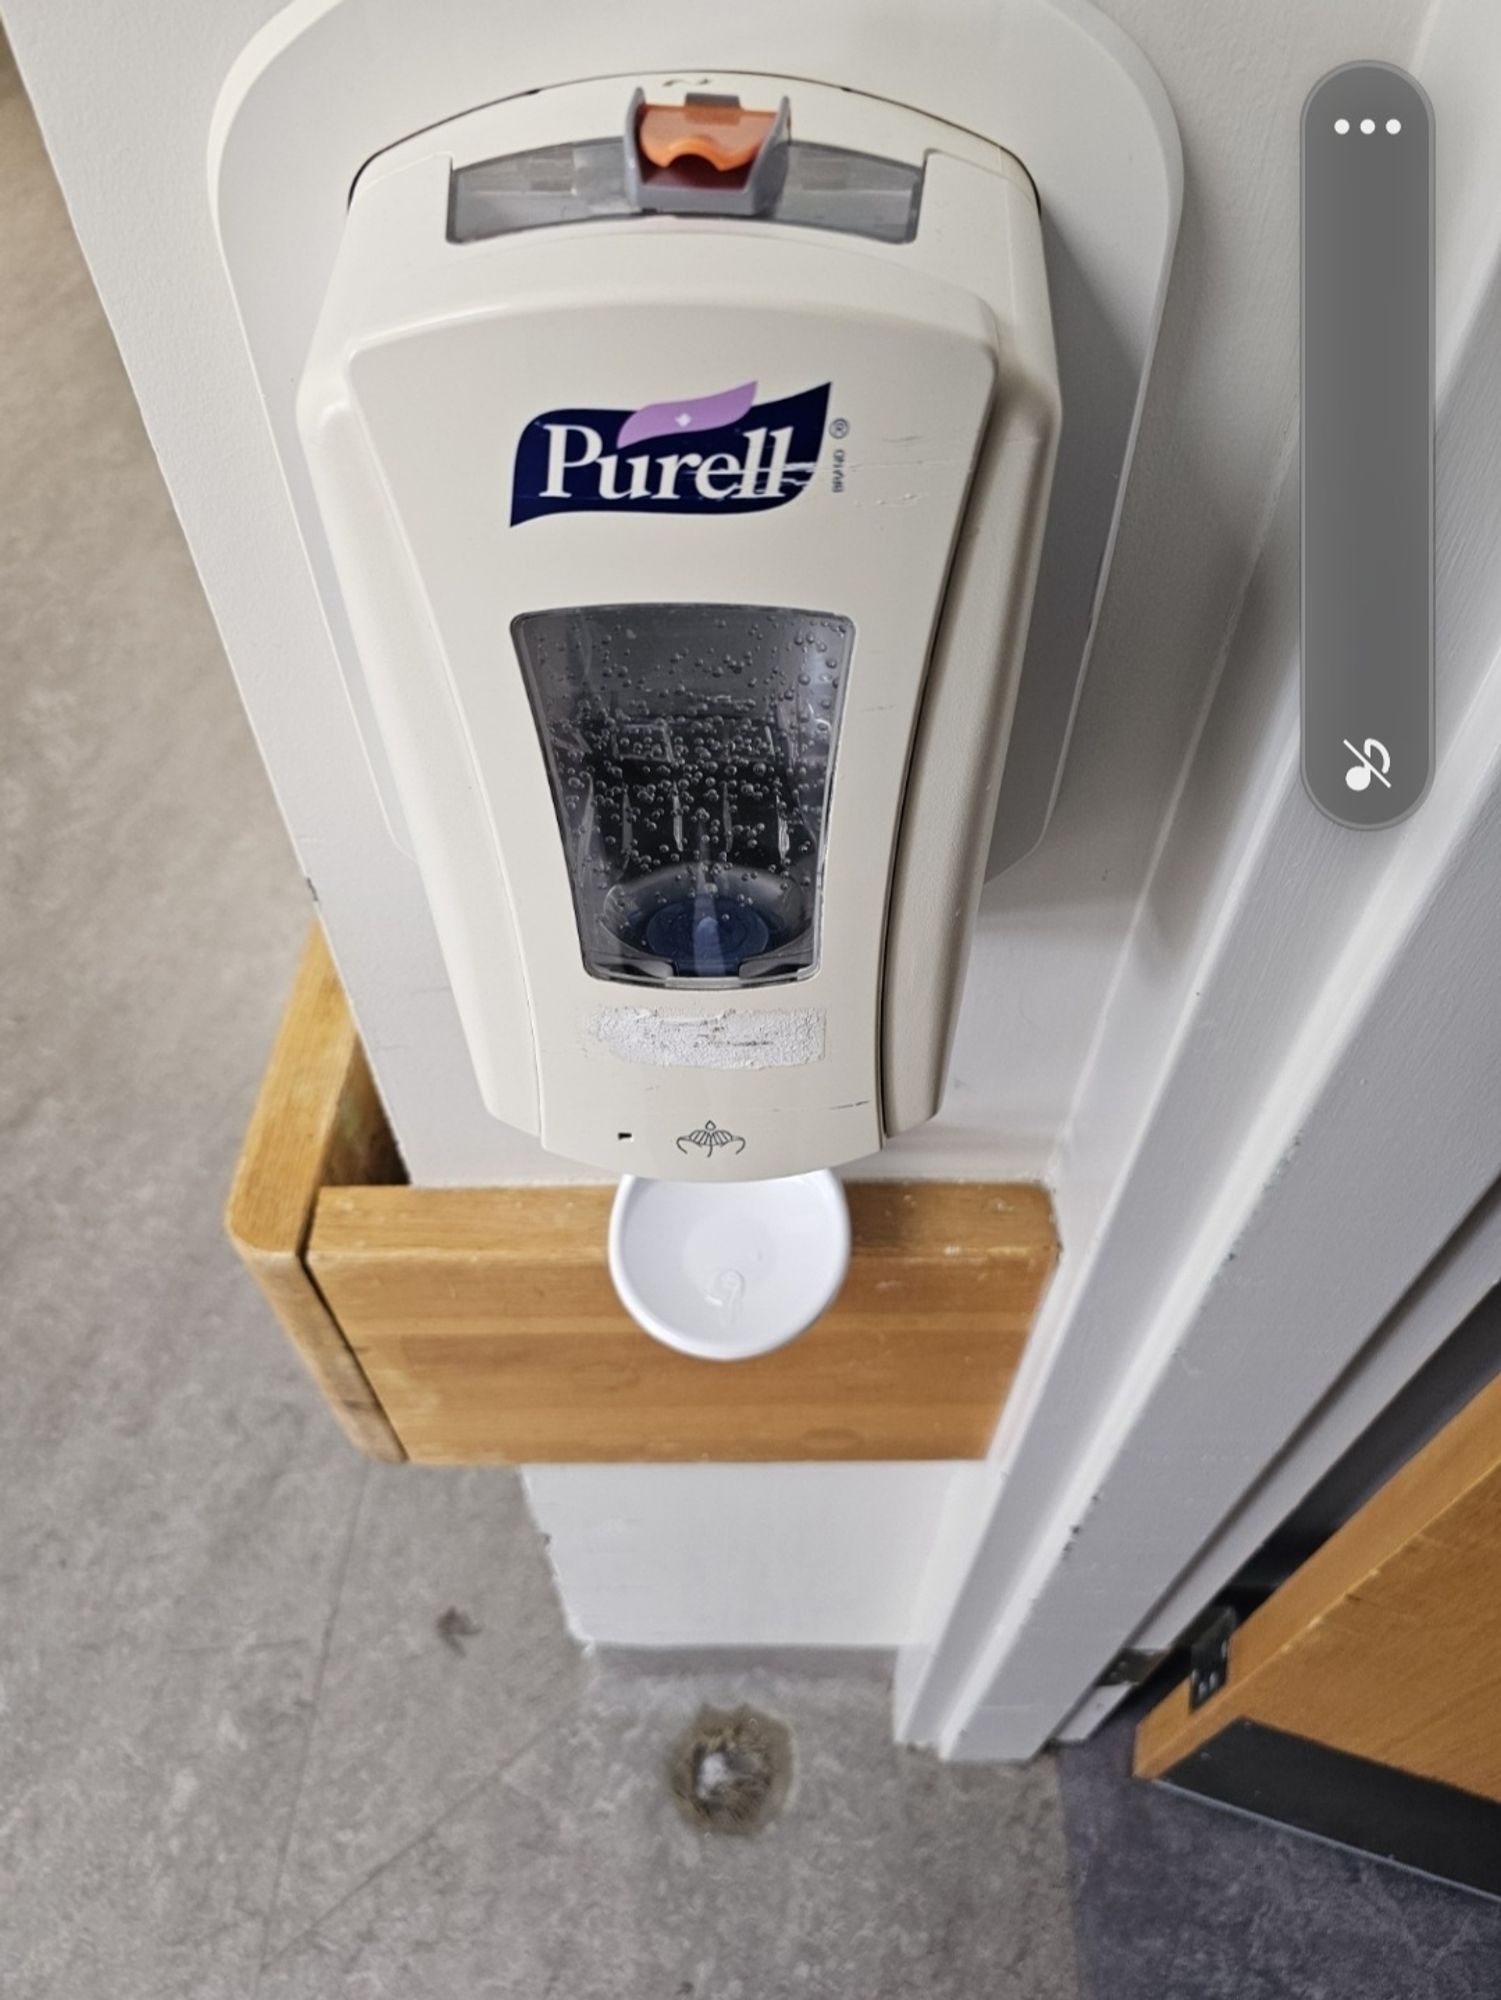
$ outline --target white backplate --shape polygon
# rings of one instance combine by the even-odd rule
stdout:
[[[372,768],[397,840],[402,833],[296,436],[294,394],[340,237],[350,186],[366,160],[410,134],[491,101],[585,76],[701,66],[799,76],[905,103],[974,131],[1016,153],[1035,179],[1041,203],[1065,415],[1027,654],[991,853],[992,874],[1035,846],[1052,807],[1105,578],[1174,246],[1181,199],[1181,160],[1174,118],[1156,77],[1128,39],[1084,0],[961,0],[888,12],[873,33],[868,0],[764,0],[720,13],[711,32],[700,0],[657,0],[647,8],[584,0],[565,8],[454,0],[295,0],[251,40],[227,77],[210,130],[210,195],[228,273],[281,462]]]

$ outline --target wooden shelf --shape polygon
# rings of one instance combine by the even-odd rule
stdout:
[[[847,1186],[854,1235],[850,1275],[836,1303],[805,1335],[776,1353],[737,1364],[695,1361],[648,1339],[623,1312],[609,1279],[605,1248],[611,1188],[579,1186],[433,1189],[406,1187],[321,930],[314,930],[249,1130],[226,1217],[231,1237],[354,1443],[377,1456],[446,1464],[634,1461],[932,1459],[983,1457],[1058,1252],[1046,1191],[1022,1184],[868,1182]]]

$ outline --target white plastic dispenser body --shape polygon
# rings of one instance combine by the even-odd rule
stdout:
[[[299,425],[365,678],[487,1106],[561,1155],[619,1173],[708,1182],[795,1174],[867,1155],[937,1110],[1019,672],[1060,417],[1037,200],[1022,166],[995,145],[890,103],[797,81],[730,76],[613,78],[543,90],[455,118],[381,153],[360,176],[299,392]]]

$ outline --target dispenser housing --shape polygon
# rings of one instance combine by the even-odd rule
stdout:
[[[560,1154],[610,1171],[689,1179],[760,1178],[855,1160],[938,1109],[1019,676],[1061,416],[1037,198],[1023,166],[989,141],[876,97],[767,76],[618,77],[542,89],[438,124],[376,156],[359,176],[298,395],[298,424],[360,664],[486,1105]]]

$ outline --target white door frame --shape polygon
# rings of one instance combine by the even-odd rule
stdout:
[[[1289,478],[1131,939],[1055,1175],[1065,1261],[1033,1339],[980,1490],[957,1488],[929,1574],[928,1640],[901,1656],[897,1694],[898,1732],[960,1758],[1026,1757],[1077,1712],[1096,1718],[1108,1703],[1090,1692],[1117,1650],[1166,1645],[1501,1272],[1501,1227],[1487,1208],[1441,1266],[1434,1262],[1501,1175],[1501,333],[1501,148],[1480,95],[1501,54],[1501,28],[1475,0],[1443,0],[1417,66],[1436,103],[1439,140],[1438,771],[1420,813],[1389,834],[1353,834],[1322,820],[1301,790],[1297,736],[1297,495]]]

